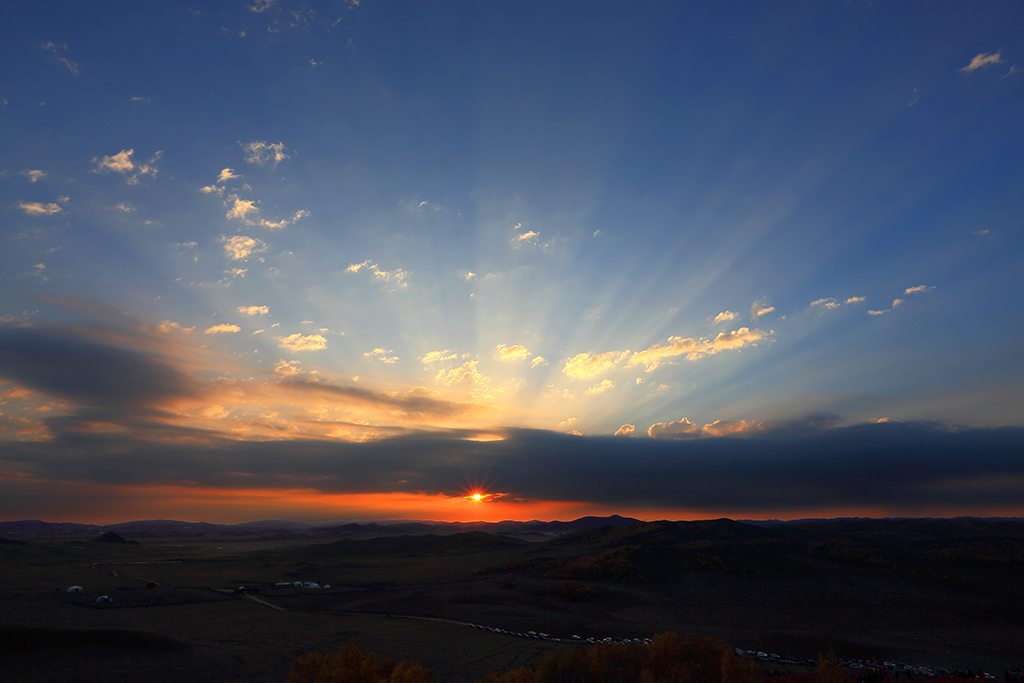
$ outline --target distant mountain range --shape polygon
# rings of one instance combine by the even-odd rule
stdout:
[[[641,520],[613,515],[609,517],[583,517],[573,521],[435,522],[431,521],[387,520],[368,522],[308,522],[280,519],[261,520],[237,524],[223,524],[169,520],[142,520],[103,525],[29,520],[0,522],[0,537],[8,539],[42,539],[49,538],[90,539],[110,533],[129,539],[164,538],[273,538],[277,539],[368,538],[388,536],[445,535],[470,532],[524,536],[558,536],[592,528],[630,526],[644,524]]]
[[[282,519],[272,519],[233,524],[168,520],[140,520],[105,525],[27,520],[0,522],[0,540],[49,539],[75,539],[94,540],[98,537],[111,534],[130,540],[165,538],[198,538],[307,539],[311,540],[432,535],[449,535],[472,532],[523,537],[556,537],[597,529],[643,526],[649,532],[651,524],[632,518],[614,515],[606,517],[587,516],[571,521],[442,522],[406,520],[383,520],[367,522],[339,521],[310,522]],[[736,529],[772,526],[817,526],[844,525],[847,530],[865,531],[877,526],[888,527],[896,522],[904,529],[916,526],[927,527],[933,531],[940,527],[951,533],[979,524],[1009,521],[1022,522],[1021,518],[889,519],[855,518],[834,519],[770,520],[734,522],[728,519]],[[695,528],[711,525],[712,521],[684,523]]]

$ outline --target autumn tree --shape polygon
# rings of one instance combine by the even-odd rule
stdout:
[[[838,659],[831,648],[826,655],[818,654],[817,683],[853,683],[853,679],[847,670],[838,664]]]
[[[747,659],[736,657],[732,648],[723,641],[711,637],[689,634],[681,637],[673,632],[654,635],[645,656],[641,679],[641,683],[753,683],[759,678],[756,669]]]
[[[674,632],[655,635],[649,644],[600,644],[586,648],[581,647],[553,652],[533,667],[525,667],[501,674],[491,674],[477,683],[761,683],[761,673],[756,665],[746,657],[736,657],[733,649],[721,640],[693,634],[680,636]],[[845,683],[840,681],[830,681],[826,683]]]
[[[410,660],[401,660],[396,664],[386,657],[379,660],[374,652],[363,654],[356,645],[343,645],[337,653],[331,654],[312,652],[296,659],[287,683],[429,683],[431,677],[430,672],[417,662]]]

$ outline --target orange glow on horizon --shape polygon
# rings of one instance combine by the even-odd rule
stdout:
[[[200,488],[181,486],[128,486],[51,482],[9,478],[0,481],[0,490],[16,485],[22,501],[36,500],[34,507],[18,506],[9,498],[3,516],[8,519],[35,519],[102,524],[147,519],[173,519],[227,524],[278,518],[315,522],[390,520],[414,520],[444,522],[569,521],[582,517],[619,515],[644,521],[718,519],[783,520],[848,517],[891,517],[1022,516],[1024,509],[1005,507],[982,509],[895,508],[885,507],[792,509],[788,510],[701,510],[678,508],[616,506],[576,501],[525,500],[479,490],[463,495],[408,493],[331,493],[299,488],[257,489]],[[38,510],[38,500],[46,500],[46,513]],[[47,495],[33,496],[35,490]]]

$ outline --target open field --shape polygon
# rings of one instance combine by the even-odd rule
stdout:
[[[332,651],[345,642],[398,659],[413,657],[434,670],[438,681],[471,681],[487,673],[521,666],[579,637],[644,637],[667,630],[717,636],[737,647],[811,658],[831,647],[840,657],[887,659],[949,669],[982,668],[999,674],[1024,664],[1024,589],[1019,554],[1024,546],[1024,525],[989,523],[949,530],[901,525],[873,526],[759,527],[724,521],[719,523],[663,523],[591,530],[541,541],[479,532],[351,540],[287,538],[146,538],[138,543],[101,543],[92,538],[33,539],[0,545],[4,582],[0,589],[0,648],[7,680],[284,681],[294,658],[311,650]],[[274,586],[283,582],[330,584],[329,590]],[[516,636],[531,631],[550,634],[548,639]]]

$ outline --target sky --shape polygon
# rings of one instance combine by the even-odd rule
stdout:
[[[1024,515],[1024,5],[1018,2],[873,1],[760,3],[321,0],[249,0],[86,3],[10,0],[0,5],[0,518],[101,523],[156,518],[233,522],[261,519],[499,521],[619,514],[648,519]]]

